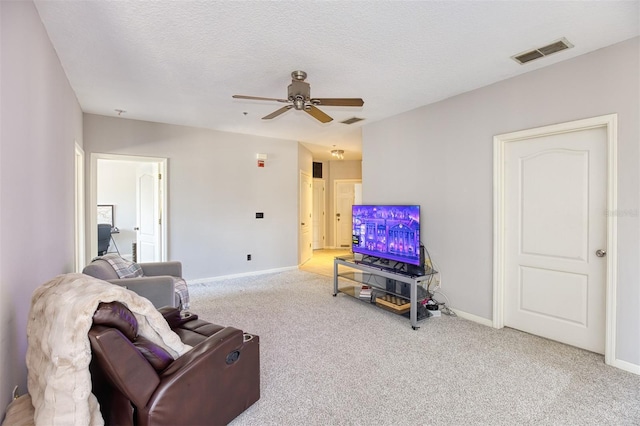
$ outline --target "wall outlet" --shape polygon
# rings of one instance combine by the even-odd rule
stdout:
[[[440,276],[435,276],[433,279],[433,284],[430,290],[433,291],[435,291],[441,288]]]
[[[252,256],[251,254],[247,254],[247,261],[251,261],[252,257]]]

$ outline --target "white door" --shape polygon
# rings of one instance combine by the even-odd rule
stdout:
[[[313,250],[325,248],[325,182],[323,179],[313,179]]]
[[[136,178],[137,222],[137,262],[155,262],[161,260],[160,247],[161,223],[159,197],[159,178],[158,165],[155,163],[142,163],[138,169]]]
[[[504,325],[537,335],[599,353],[604,353],[606,316],[606,259],[597,254],[597,250],[605,250],[607,246],[606,212],[607,204],[607,129],[600,127],[532,138],[511,142],[505,147],[504,202],[504,260]]]
[[[312,242],[313,238],[312,231],[312,222],[313,188],[311,175],[301,172],[300,177],[300,264],[303,264],[311,258],[313,253],[312,248]]]
[[[336,234],[336,248],[350,248],[352,243],[352,208],[355,198],[355,191],[354,187],[356,182],[344,182],[336,181],[336,204],[335,202],[336,210],[335,224]]]

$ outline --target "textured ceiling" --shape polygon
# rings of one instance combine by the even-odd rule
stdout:
[[[379,120],[637,36],[639,32],[639,1],[212,1],[37,1],[36,6],[84,112],[114,116],[116,109],[126,110],[125,118],[193,126],[301,141],[313,151],[317,159],[325,158],[332,146],[346,150],[345,159],[360,159],[362,125]],[[301,111],[292,110],[270,121],[260,118],[283,106],[277,102],[234,100],[232,94],[284,98],[294,70],[307,71],[312,97],[362,97],[365,102],[364,107],[321,107],[335,120],[324,125]],[[522,66],[509,57],[554,41],[564,36],[576,47]],[[351,126],[339,122],[354,116],[366,119]]]

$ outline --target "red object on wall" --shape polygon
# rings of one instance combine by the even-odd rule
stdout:
[[[257,164],[259,168],[264,168],[265,166],[265,161],[263,160],[257,160]]]

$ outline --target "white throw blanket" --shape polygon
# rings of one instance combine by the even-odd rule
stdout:
[[[139,334],[161,346],[176,358],[192,348],[182,343],[177,334],[172,331],[163,317],[148,300],[123,287],[81,274],[67,274],[56,277],[33,292],[27,327],[28,343],[26,358],[28,373],[28,388],[35,411],[35,425],[72,425],[83,426],[104,424],[96,398],[91,392],[92,387],[89,367],[91,352],[88,332],[92,324],[92,317],[100,302],[118,301],[124,304],[134,313],[139,325]]]

